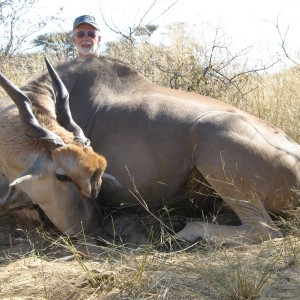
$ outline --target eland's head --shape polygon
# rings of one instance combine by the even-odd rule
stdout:
[[[8,99],[4,100],[1,107],[1,112],[7,111],[1,122],[4,128],[0,136],[0,158],[1,166],[10,182],[10,189],[5,199],[6,204],[10,199],[16,189],[25,192],[35,204],[39,205],[55,226],[64,233],[75,234],[83,229],[87,231],[94,230],[99,226],[100,214],[96,199],[99,193],[102,182],[102,178],[106,167],[106,161],[104,157],[94,152],[88,140],[79,126],[73,120],[69,107],[69,96],[67,90],[52,66],[46,61],[53,86],[45,89],[34,86],[27,88],[26,92],[19,89],[3,75],[0,73],[0,84],[17,106],[18,112]]]

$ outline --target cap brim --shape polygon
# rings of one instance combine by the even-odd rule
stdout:
[[[87,24],[93,26],[95,29],[100,30],[97,25],[89,22],[80,22],[74,26],[73,29],[73,30],[79,26],[79,25],[83,24]]]

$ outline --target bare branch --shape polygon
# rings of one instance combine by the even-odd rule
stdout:
[[[276,21],[277,22],[272,24],[274,24],[280,39],[281,45],[281,47],[284,53],[285,57],[289,59],[292,62],[297,65],[300,63],[295,61],[290,57],[290,56],[287,50],[286,45],[286,38],[289,30],[289,26],[287,26],[287,28],[285,32],[284,33],[282,32],[280,27],[279,22],[280,12],[277,16]]]
[[[102,19],[105,25],[113,32],[119,35],[120,35],[127,40],[131,42],[132,42],[132,37],[131,39],[132,33],[130,26],[129,28],[129,36],[128,34],[124,34],[121,30],[119,30],[117,26],[113,23],[113,27],[107,22],[103,14],[102,8],[100,8],[100,11]]]
[[[102,6],[100,9],[101,16],[104,23],[110,30],[119,35],[126,40],[131,41],[129,42],[134,43],[134,36],[139,34],[136,33],[139,32],[141,27],[145,28],[153,24],[153,22],[161,17],[167,13],[179,0],[174,1],[165,9],[159,15],[154,17],[151,21],[146,21],[147,16],[148,16],[153,9],[158,3],[157,0],[153,0],[150,5],[145,11],[137,23],[134,23],[129,26],[128,27],[128,32],[123,31],[125,30],[120,29],[120,27],[115,24],[114,20],[111,20],[111,23],[109,24],[103,13]]]
[[[3,30],[2,33],[2,37],[0,41],[0,53],[5,56],[10,56],[15,55],[24,51],[23,47],[26,41],[30,38],[36,33],[43,29],[51,21],[59,19],[58,16],[49,16],[44,18],[37,16],[34,21],[30,16],[30,12],[36,5],[40,0],[5,0],[3,3],[1,0],[0,11],[0,25]]]
[[[168,12],[179,0],[177,0],[175,1],[168,6],[165,10],[153,19],[151,21],[147,22],[147,25],[152,24],[153,24],[153,22],[160,18]],[[140,27],[143,21],[146,17],[146,16],[154,6],[154,5],[156,2],[156,0],[152,3],[152,4],[148,10],[141,19],[139,25]]]
[[[154,0],[151,4],[149,8],[146,10],[144,14],[141,18],[138,25],[136,26],[139,27],[140,27],[143,21],[146,17],[147,15],[155,5],[156,4],[156,0]]]

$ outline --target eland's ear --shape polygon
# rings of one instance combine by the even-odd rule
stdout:
[[[30,166],[21,173],[13,182],[8,185],[11,187],[12,187],[23,182],[41,177],[44,172],[46,164],[48,160],[44,155],[39,155]]]
[[[108,188],[112,190],[117,190],[122,188],[122,186],[115,177],[105,172],[104,171],[102,178],[102,185],[106,188]]]

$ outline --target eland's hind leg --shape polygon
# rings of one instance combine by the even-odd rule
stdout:
[[[236,226],[226,225],[221,225],[202,222],[192,222],[187,224],[184,229],[177,233],[177,236],[185,240],[192,242],[196,241],[198,239],[203,239],[204,241],[214,243],[218,245],[224,244],[225,245],[234,245],[243,243],[248,244],[258,243],[269,239],[282,237],[281,233],[270,217],[258,196],[256,195],[255,200],[250,201],[249,199],[239,200],[227,197],[223,197],[224,201],[230,206],[240,219],[241,225]]]
[[[263,204],[263,192],[266,185],[264,179],[254,181],[244,179],[237,171],[234,178],[230,178],[220,175],[225,173],[218,173],[218,176],[206,176],[206,180],[224,201],[236,214],[240,218],[241,225],[235,226],[213,224],[201,222],[188,223],[185,228],[177,233],[178,237],[192,242],[200,238],[206,241],[219,244],[256,243],[272,238],[281,237],[280,231],[274,223]]]

